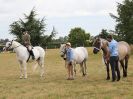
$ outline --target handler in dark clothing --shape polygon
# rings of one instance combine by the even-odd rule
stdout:
[[[112,35],[108,35],[107,40],[109,41],[109,45],[110,57],[110,62],[112,73],[112,81],[113,83],[116,79],[116,75],[115,70],[117,73],[117,81],[121,80],[120,79],[120,73],[118,63],[119,58],[118,55],[118,42],[117,41],[113,39]]]
[[[22,40],[24,45],[24,47],[25,45],[28,50],[30,54],[31,56],[32,54],[32,58],[34,61],[35,58],[33,53],[31,44],[30,40],[31,38],[29,34],[28,35],[28,31],[23,31]]]

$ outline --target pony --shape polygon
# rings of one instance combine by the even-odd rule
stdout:
[[[81,70],[84,77],[86,74],[86,68],[87,70],[86,62],[88,58],[88,52],[86,48],[82,47],[76,47],[74,50],[72,47],[72,49],[74,56],[74,61],[73,68],[76,75],[76,68],[75,70],[76,64],[80,64]],[[60,47],[60,55],[63,59],[65,57],[66,53],[66,44],[61,44]]]
[[[110,79],[109,66],[109,60],[105,60],[110,57],[110,54],[108,44],[109,42],[106,40],[99,37],[98,37],[94,40],[93,45],[94,47],[93,52],[95,54],[97,54],[101,49],[103,53],[103,59],[106,66],[107,73],[107,77],[106,80],[109,80]],[[129,44],[124,41],[120,41],[119,43],[118,41],[118,49],[119,57],[119,61],[123,69],[123,77],[127,77],[127,74],[128,62],[131,50]]]
[[[19,42],[13,40],[8,42],[7,42],[5,46],[5,49],[13,49],[16,54],[18,62],[19,62],[20,66],[20,79],[22,79],[24,75],[25,80],[27,77],[27,60],[29,60],[30,56],[30,55],[26,47],[19,43]],[[34,65],[34,70],[37,66],[38,64],[40,67],[40,72],[41,72],[40,76],[43,77],[44,73],[44,60],[45,52],[43,48],[39,46],[35,46],[37,47],[33,47],[33,50],[32,48],[35,58],[35,60],[33,60],[38,62]]]

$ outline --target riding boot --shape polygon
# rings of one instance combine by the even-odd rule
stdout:
[[[35,57],[32,50],[28,51],[30,52],[30,55],[32,55],[32,58],[34,61]]]

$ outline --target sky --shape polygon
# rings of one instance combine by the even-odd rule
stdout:
[[[4,39],[6,38],[13,39],[13,36],[9,34],[10,27],[9,27],[14,21],[18,21],[20,18],[23,19],[24,19],[24,14],[29,14],[31,10],[35,7],[35,9],[38,15],[37,14],[37,18],[43,19],[41,18],[45,17],[46,29],[46,30],[45,34],[48,35],[51,33],[53,27],[53,25],[58,33],[56,36],[57,38],[61,36],[67,36],[72,28],[79,27],[80,27],[86,31],[88,33],[89,33],[94,36],[95,35],[99,34],[101,31],[101,29],[114,30],[115,28],[116,23],[115,20],[110,17],[109,13],[114,13],[112,14],[117,15],[117,2],[122,3],[123,0],[0,0],[0,39]]]

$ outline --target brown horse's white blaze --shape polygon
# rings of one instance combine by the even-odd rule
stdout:
[[[111,79],[110,78],[109,67],[109,59],[110,55],[108,45],[108,41],[104,39],[98,38],[96,38],[93,44],[94,47],[93,52],[95,54],[97,54],[101,49],[103,52],[103,56],[104,62],[106,66],[107,72],[107,80]],[[118,49],[119,57],[119,61],[123,69],[123,77],[126,77],[127,75],[128,62],[131,50],[129,44],[124,41],[120,41],[119,43],[118,41]]]

